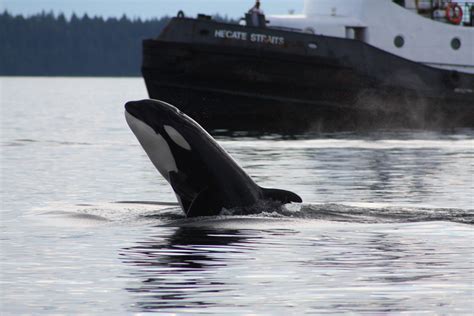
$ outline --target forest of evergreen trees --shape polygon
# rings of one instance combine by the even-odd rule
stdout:
[[[125,16],[119,19],[113,18],[90,17],[86,15],[79,17],[75,15],[68,19],[63,14],[43,13],[28,17],[14,16],[5,11],[0,16],[0,75],[63,76],[139,76],[141,59],[141,41],[146,38],[152,38],[157,36],[168,21],[168,17],[143,21],[139,19],[131,20]]]

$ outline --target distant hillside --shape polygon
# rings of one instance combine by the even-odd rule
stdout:
[[[63,76],[140,76],[141,50],[141,41],[146,38],[156,37],[168,21],[168,17],[143,21],[139,19],[131,20],[124,16],[120,19],[112,18],[104,19],[100,17],[78,17],[74,15],[68,20],[61,14],[57,16],[51,13],[43,13],[29,17],[13,16],[5,11],[0,17],[0,75]]]

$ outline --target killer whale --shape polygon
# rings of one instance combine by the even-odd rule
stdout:
[[[130,101],[125,104],[125,115],[127,123],[157,170],[170,184],[184,213],[189,217],[218,215],[223,208],[249,207],[261,200],[270,200],[282,203],[303,202],[297,194],[286,190],[262,188],[255,183],[251,178],[219,144],[197,123],[174,106],[159,100],[146,99],[137,101]]]

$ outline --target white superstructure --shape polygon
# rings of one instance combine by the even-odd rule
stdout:
[[[470,73],[474,73],[474,27],[454,25],[426,18],[420,15],[414,10],[410,9],[409,3],[415,2],[406,0],[406,8],[398,5],[389,0],[305,0],[304,12],[300,15],[291,15],[267,16],[271,27],[275,26],[297,28],[314,34],[361,40],[373,46],[413,61],[423,63],[430,66]]]

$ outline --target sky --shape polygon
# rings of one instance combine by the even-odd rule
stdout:
[[[129,17],[134,18],[157,18],[167,15],[174,16],[179,10],[183,10],[187,16],[194,16],[198,13],[213,14],[217,13],[231,17],[236,18],[243,16],[243,13],[253,6],[255,0],[0,0],[0,11],[8,10],[10,13],[28,16],[42,11],[58,13],[63,13],[70,16],[73,12],[82,16],[85,12],[90,16],[115,17],[119,17],[125,14]],[[302,12],[303,8],[303,0],[261,0],[263,10],[267,14],[286,14],[293,9],[295,13]]]

